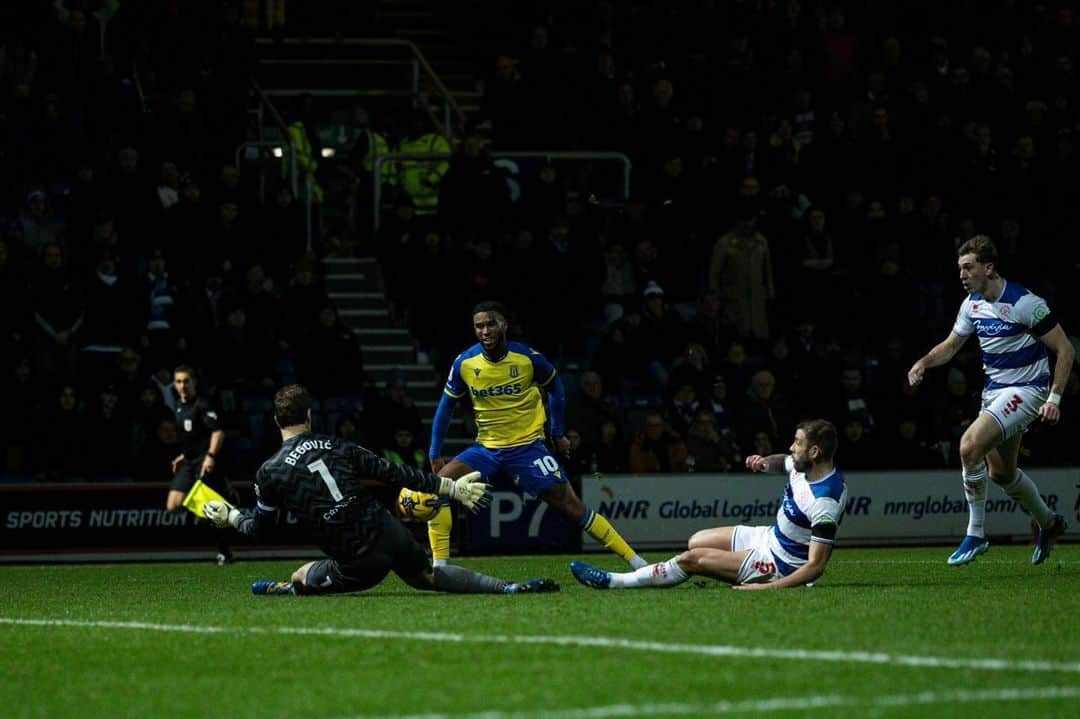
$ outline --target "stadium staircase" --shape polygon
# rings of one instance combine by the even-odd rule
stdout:
[[[331,258],[323,260],[327,293],[336,306],[342,322],[356,333],[362,350],[364,371],[368,378],[382,389],[392,377],[403,377],[409,394],[414,400],[428,432],[441,393],[442,381],[437,377],[433,366],[417,349],[415,341],[406,329],[399,327],[392,316],[384,291],[379,265],[374,258]],[[469,443],[462,416],[456,416],[452,421],[444,447],[447,455],[457,453]]]
[[[479,110],[482,94],[477,85],[476,69],[474,59],[475,49],[467,43],[455,41],[454,32],[446,17],[449,12],[468,13],[469,4],[448,3],[437,0],[379,0],[379,23],[390,35],[412,41],[423,53],[466,117]]]

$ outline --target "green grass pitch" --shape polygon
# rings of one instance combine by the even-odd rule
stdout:
[[[0,717],[438,717],[583,719],[626,716],[1063,717],[1080,717],[1080,550],[1064,544],[1043,567],[1029,565],[1030,547],[996,546],[969,567],[946,566],[948,548],[839,549],[817,587],[773,592],[736,592],[716,582],[693,581],[669,590],[597,591],[576,584],[566,567],[571,556],[463,558],[461,564],[512,579],[548,574],[563,584],[559,595],[464,596],[415,592],[393,577],[366,593],[332,597],[254,597],[248,586],[257,577],[285,578],[300,561],[242,562],[221,568],[207,563],[0,566]],[[619,559],[592,553],[585,558],[609,569],[621,568]]]

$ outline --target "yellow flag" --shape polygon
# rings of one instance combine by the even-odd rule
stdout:
[[[206,484],[199,478],[194,484],[183,500],[183,506],[187,508],[199,518],[205,518],[203,511],[203,507],[207,501],[216,500],[222,502],[231,508],[233,506],[228,502],[218,493]]]

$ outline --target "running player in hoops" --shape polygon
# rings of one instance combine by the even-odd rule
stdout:
[[[965,565],[989,549],[984,527],[988,475],[1006,494],[1028,510],[1038,526],[1032,564],[1041,564],[1049,555],[1055,540],[1068,528],[1064,517],[1051,511],[1028,475],[1017,466],[1023,431],[1036,419],[1052,425],[1060,419],[1060,402],[1074,359],[1074,348],[1045,301],[1017,283],[1007,281],[997,272],[997,249],[990,238],[977,234],[958,248],[958,264],[961,283],[969,296],[963,301],[950,334],[910,367],[907,380],[913,387],[921,383],[926,369],[948,364],[972,334],[978,336],[986,378],[981,411],[961,437],[959,449],[964,490],[969,508],[969,523],[963,540],[947,561],[951,565]],[[1047,348],[1055,354],[1055,368],[1051,376]]]

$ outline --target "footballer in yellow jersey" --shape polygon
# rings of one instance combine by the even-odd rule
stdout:
[[[473,308],[473,327],[478,343],[461,353],[454,361],[435,415],[429,452],[433,472],[455,479],[476,469],[489,479],[501,471],[510,477],[521,490],[539,497],[580,525],[588,533],[635,567],[646,564],[603,517],[587,507],[572,488],[564,468],[545,442],[545,395],[550,409],[550,432],[557,455],[566,456],[570,447],[562,424],[566,393],[553,365],[541,354],[521,343],[508,341],[507,311],[500,304],[486,301]],[[467,397],[475,413],[478,431],[475,443],[447,462],[439,454],[457,400]],[[450,513],[447,507],[428,524],[436,564],[448,558]],[[445,523],[445,529],[436,529],[436,522]]]

